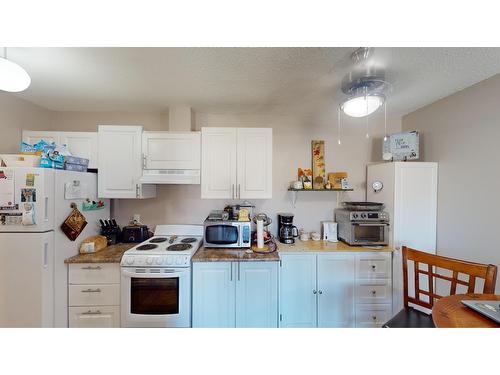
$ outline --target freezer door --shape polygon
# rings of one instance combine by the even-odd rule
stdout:
[[[45,232],[54,229],[54,170],[41,168],[25,168],[21,167],[9,168],[0,167],[0,232]],[[15,218],[31,205],[34,209],[34,216],[35,220],[33,225],[24,225],[16,222]],[[11,202],[10,206],[7,201]]]
[[[80,245],[83,239],[100,233],[99,219],[110,219],[109,203],[109,199],[102,199],[105,205],[102,209],[90,211],[82,211],[82,204],[86,198],[93,200],[97,200],[97,174],[60,170],[62,171],[55,171],[55,212],[54,219],[56,224],[55,235],[55,271],[54,275],[55,279],[55,327],[68,327],[68,275],[67,266],[64,262],[64,260],[74,255],[78,254]],[[75,241],[70,241],[58,226],[65,220],[72,210],[70,203],[75,203],[86,219],[87,225],[79,236]],[[74,184],[78,185],[78,188],[68,195],[65,192],[68,183],[70,187]]]
[[[53,276],[54,266],[54,231],[43,233],[0,233],[0,327],[53,327],[54,321],[54,280]]]

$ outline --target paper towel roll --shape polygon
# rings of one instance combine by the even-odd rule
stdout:
[[[263,220],[258,220],[256,221],[257,231],[257,247],[260,249],[264,248],[264,224]]]

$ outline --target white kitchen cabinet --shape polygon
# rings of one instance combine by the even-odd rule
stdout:
[[[210,128],[203,127],[202,132],[202,162],[201,197],[216,199],[267,199],[272,198],[272,128]]]
[[[97,132],[75,132],[53,131],[37,131],[23,130],[22,135],[22,140],[30,144],[36,144],[42,139],[49,143],[54,142],[59,145],[66,144],[69,150],[73,156],[89,159],[89,164],[88,168],[93,169],[98,168],[98,139]]]
[[[72,155],[83,158],[89,159],[89,163],[88,168],[93,169],[98,169],[98,137],[97,132],[60,132],[59,139],[60,144],[66,144],[68,148]]]
[[[236,328],[242,328],[278,327],[278,262],[237,262],[236,293]]]
[[[120,306],[91,306],[89,307],[69,307],[69,328],[116,328],[120,327]]]
[[[193,262],[193,292],[192,315],[192,327],[211,327],[224,328],[235,327],[235,288],[233,262]]]
[[[68,307],[70,328],[111,328],[120,326],[120,265],[117,263],[76,263],[69,265]]]
[[[317,323],[316,278],[316,254],[292,253],[288,254],[284,253],[280,253],[280,290],[279,294],[280,302],[280,326],[289,328],[302,327],[309,328],[316,327]]]
[[[343,253],[327,253],[317,255],[317,275],[318,327],[326,328],[333,327],[354,327],[355,323],[354,301],[355,299],[355,285],[354,258],[351,254]]]
[[[438,163],[432,162],[394,162],[374,164],[367,167],[367,200],[384,203],[390,219],[390,230],[389,243],[394,249],[392,266],[393,280],[393,314],[399,312],[403,307],[402,245],[434,254],[436,253],[437,192],[438,186]],[[374,181],[381,181],[383,186],[381,190],[375,191],[372,187]],[[412,284],[414,280],[410,279],[409,291],[413,289]]]
[[[144,158],[143,165],[143,169],[162,170],[176,170],[180,169],[199,170],[201,163],[201,132],[164,132],[144,132],[142,138],[142,150]]]
[[[300,252],[280,252],[280,290],[279,297],[280,327],[377,327],[385,323],[384,318],[389,315],[392,302],[391,287],[392,283],[391,274],[391,253],[385,252]]]
[[[98,167],[99,171],[98,182],[98,196],[101,198],[151,198],[156,196],[156,185],[148,185],[140,183],[140,179],[142,175],[142,126],[99,125],[98,129],[99,157]]]
[[[193,262],[193,298],[192,325],[197,328],[204,327],[216,327],[220,328],[239,327],[277,327],[278,316],[277,311],[278,266],[276,262]]]

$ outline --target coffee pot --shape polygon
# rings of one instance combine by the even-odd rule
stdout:
[[[297,227],[293,225],[293,214],[289,213],[278,214],[278,224],[279,228],[278,233],[280,242],[287,244],[291,244],[295,243],[295,238],[299,235]]]

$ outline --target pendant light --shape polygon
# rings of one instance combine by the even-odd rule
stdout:
[[[19,65],[10,60],[7,59],[7,49],[8,48],[4,47],[3,57],[0,57],[0,90],[10,92],[20,92],[26,90],[30,85],[31,79],[26,70]]]

